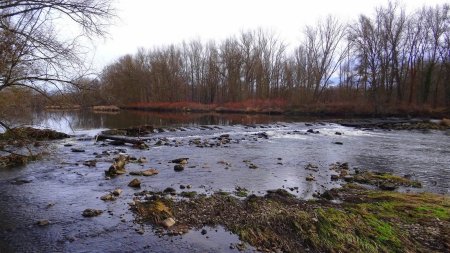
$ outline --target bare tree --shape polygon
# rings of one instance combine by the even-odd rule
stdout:
[[[2,0],[0,6],[0,91],[10,86],[23,86],[43,93],[48,84],[60,89],[63,84],[77,84],[76,80],[87,73],[87,67],[81,57],[80,42],[82,38],[90,38],[94,36],[105,36],[108,23],[115,14],[111,4],[111,0]],[[75,25],[79,28],[79,32],[68,39],[63,39],[57,31],[57,26],[61,25],[62,19]]]
[[[330,80],[338,69],[340,63],[345,57],[345,52],[340,47],[342,41],[345,36],[346,32],[345,26],[342,24],[335,18],[328,16],[324,22],[319,21],[316,27],[307,26],[304,33],[305,39],[302,50],[306,50],[307,63],[307,68],[311,75],[307,83],[314,85],[313,100],[317,101],[325,88],[330,84]]]

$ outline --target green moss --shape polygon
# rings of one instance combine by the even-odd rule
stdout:
[[[354,181],[359,183],[366,184],[383,187],[384,186],[390,185],[394,187],[402,186],[406,187],[410,187],[421,188],[422,186],[420,182],[411,180],[406,178],[391,174],[392,173],[382,173],[370,172],[366,171],[368,172],[363,172],[356,175],[353,178]]]
[[[393,192],[368,190],[356,185],[349,185],[340,189],[334,189],[342,200],[342,204],[331,204],[325,201],[304,201],[288,195],[283,191],[268,191],[267,195],[263,197],[252,195],[243,200],[221,192],[208,196],[198,196],[186,201],[174,202],[170,209],[179,223],[194,227],[198,227],[206,224],[221,225],[236,234],[244,241],[254,246],[269,250],[278,249],[289,252],[295,252],[299,249],[309,249],[313,252],[397,252],[432,251],[439,247],[446,247],[435,243],[446,243],[441,240],[435,240],[436,231],[450,225],[450,197],[428,193],[412,194]],[[420,227],[421,239],[417,240],[416,227]],[[435,225],[438,218],[441,225]]]
[[[423,206],[416,207],[415,211],[416,211],[419,217],[423,217],[434,218],[432,217],[438,218],[442,220],[446,220],[450,219],[450,217],[449,208],[447,208],[436,206],[425,205]]]
[[[238,197],[247,197],[248,195],[248,190],[246,188],[240,187],[239,186],[235,188],[235,190],[234,194]]]

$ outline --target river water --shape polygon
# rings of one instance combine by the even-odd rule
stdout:
[[[229,245],[239,243],[239,239],[222,228],[209,228],[205,236],[195,229],[180,237],[156,236],[149,224],[137,224],[128,204],[136,192],[144,190],[161,191],[170,186],[180,192],[180,185],[192,185],[191,191],[208,194],[219,190],[233,192],[236,187],[244,187],[252,194],[263,195],[267,189],[285,188],[300,198],[308,199],[328,189],[339,186],[340,182],[330,182],[330,163],[347,162],[353,168],[392,172],[401,175],[408,175],[424,184],[423,190],[444,194],[450,194],[450,136],[441,131],[396,131],[356,129],[336,124],[334,120],[260,115],[170,114],[135,112],[122,112],[118,114],[97,114],[90,112],[75,111],[71,112],[45,112],[20,120],[24,123],[42,127],[48,127],[71,134],[72,138],[50,143],[48,149],[49,155],[40,160],[23,167],[0,171],[0,252],[237,252]],[[94,136],[104,129],[134,126],[145,124],[165,128],[164,132],[153,134],[147,137],[148,150],[142,150],[127,146],[114,146],[95,141]],[[126,185],[135,177],[127,174],[107,180],[104,174],[120,152],[136,157],[145,157],[148,161],[143,164],[131,163],[126,166],[127,172],[156,168],[160,174],[150,177],[138,177],[142,182],[141,189],[136,190]],[[117,188],[121,188],[124,192],[115,202],[103,202],[99,197]],[[189,161],[184,171],[175,173],[171,159],[188,156]],[[102,215],[92,218],[84,218],[81,214],[86,207],[104,210]],[[217,145],[217,138],[226,134],[232,139],[228,144]],[[83,161],[97,159],[96,167],[83,166]],[[41,219],[50,220],[50,225],[41,227],[35,224]],[[317,171],[305,170],[308,164],[318,165]],[[85,149],[83,153],[70,152],[72,148]],[[315,181],[306,181],[306,176],[315,176]],[[312,129],[318,133],[308,134],[307,129]],[[255,164],[257,169],[250,169],[249,164]],[[144,229],[144,234],[135,232]]]

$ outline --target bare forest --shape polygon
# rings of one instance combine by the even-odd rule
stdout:
[[[331,16],[303,29],[303,40],[294,48],[280,41],[275,34],[262,29],[244,32],[220,42],[212,41],[207,42],[193,41],[148,50],[141,48],[135,55],[125,55],[104,68],[100,78],[90,85],[98,89],[96,101],[121,105],[142,105],[160,102],[191,102],[205,104],[218,104],[251,101],[279,101],[291,107],[320,104],[349,105],[368,108],[375,112],[380,112],[389,107],[446,108],[450,107],[450,32],[449,5],[421,8],[409,14],[398,4],[391,3],[384,7],[376,8],[371,16],[361,15],[353,22],[345,24]]]

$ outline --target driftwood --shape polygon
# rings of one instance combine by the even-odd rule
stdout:
[[[135,145],[139,145],[144,144],[145,139],[138,139],[123,137],[114,136],[99,134],[101,135],[97,135],[96,140],[97,141],[108,140],[117,141],[125,143],[127,143]]]

